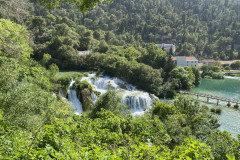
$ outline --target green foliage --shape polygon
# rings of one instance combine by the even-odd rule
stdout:
[[[236,103],[234,106],[235,109],[238,109],[239,107],[238,103],[237,105]]]
[[[41,0],[35,0],[36,2],[41,4],[47,8],[50,9],[54,9],[52,8],[58,7],[62,4],[61,3],[65,2],[71,4],[72,4],[77,8],[84,12],[87,12],[88,9],[93,7],[97,4],[95,3],[99,3],[105,0],[89,0],[91,1],[87,0],[66,0],[62,1],[60,0],[56,0],[49,2],[51,1]],[[112,0],[109,0],[109,2],[112,2]]]
[[[0,20],[0,42],[1,40],[0,47],[0,54],[1,56],[5,56],[10,58],[14,58],[18,59],[25,60],[30,57],[31,52],[32,54],[32,49],[30,48],[29,43],[28,33],[25,27],[22,26],[14,23],[9,20],[1,19]]]
[[[175,112],[175,107],[173,105],[169,104],[168,104],[165,102],[163,102],[157,101],[155,105],[154,103],[154,107],[150,110],[152,110],[153,117],[155,115],[159,116],[159,120],[160,119],[163,121],[170,115],[175,113],[176,111]]]
[[[215,63],[211,66],[205,65],[202,66],[203,76],[205,76],[207,78],[220,79],[224,79],[224,74],[221,72],[223,69],[220,62],[213,62]]]
[[[119,96],[117,96],[116,91],[110,90],[103,95],[99,97],[94,108],[90,114],[92,118],[97,118],[98,116],[98,111],[99,113],[102,109],[102,108],[110,111],[114,113],[121,113],[121,111],[123,111],[125,107],[121,102],[121,100]]]
[[[170,97],[175,94],[174,89],[190,89],[199,83],[200,79],[199,72],[196,68],[186,68],[175,67],[171,60],[171,56],[167,57],[165,52],[153,44],[142,44],[142,39],[147,42],[163,41],[169,36],[179,45],[178,52],[189,55],[195,52],[212,56],[215,51],[217,57],[224,59],[233,58],[234,48],[233,43],[239,41],[238,34],[239,25],[234,16],[230,16],[235,12],[233,3],[224,3],[208,0],[209,5],[205,5],[205,1],[194,1],[184,2],[175,0],[171,1],[158,1],[154,0],[146,1],[115,1],[110,7],[103,3],[91,11],[89,15],[83,15],[76,12],[74,8],[62,2],[70,3],[84,11],[96,4],[99,0],[92,1],[78,0],[63,1],[57,0],[51,1],[37,0],[49,8],[63,4],[65,9],[59,8],[50,13],[38,5],[30,6],[31,13],[36,14],[25,21],[33,36],[34,43],[34,53],[33,57],[46,66],[50,65],[48,71],[29,57],[32,51],[30,47],[26,29],[8,20],[0,20],[0,52],[0,159],[228,159],[239,159],[240,142],[226,132],[212,131],[219,127],[217,119],[204,107],[189,97],[177,96],[171,104],[163,102],[156,102],[153,107],[144,116],[134,117],[128,111],[114,91],[109,91],[98,99],[95,107],[88,113],[84,113],[80,116],[74,115],[71,105],[66,101],[53,95],[52,91],[66,91],[72,78],[76,79],[75,87],[92,89],[89,83],[80,82],[81,74],[67,74],[59,76],[57,64],[62,69],[66,68],[103,70],[105,74],[118,77],[142,89],[163,97]],[[214,73],[222,70],[218,62],[210,68],[205,68],[211,77]],[[78,50],[96,50],[108,54],[100,54],[92,53],[86,56],[79,55]],[[13,0],[2,3],[0,11],[0,17],[15,17],[3,15],[2,8],[9,4],[17,4]],[[220,10],[222,17],[215,19]],[[148,24],[144,21],[146,17],[149,19]],[[108,16],[106,10],[113,15]],[[228,27],[232,27],[233,35]],[[81,24],[88,26],[89,30]],[[14,13],[10,10],[9,14]]]
[[[208,159],[206,160],[214,159],[214,157],[212,155],[210,147],[207,146],[207,145],[196,140],[186,139],[181,146],[177,147],[173,150],[173,152],[171,156],[172,159],[191,159],[195,160],[200,159]]]
[[[102,53],[106,53],[108,50],[108,46],[106,42],[104,41],[100,41],[100,42],[96,51]]]
[[[231,67],[230,66],[226,66],[224,69],[229,71],[230,69],[231,71]]]
[[[210,110],[211,112],[216,113],[216,109],[215,108],[211,108]]]
[[[225,131],[223,132],[218,131],[214,131],[206,140],[207,144],[211,147],[213,155],[215,158],[216,159],[228,160],[228,158],[226,156],[227,154],[232,155],[234,155],[234,146],[237,141],[237,140],[232,137],[231,134]]]
[[[67,5],[64,1],[56,0],[52,1],[51,3],[45,0],[38,0],[50,8],[61,4],[62,8],[57,8],[54,14],[61,17],[66,16],[78,25],[84,25],[89,29],[96,31],[102,30],[106,32],[105,41],[111,45],[122,45],[126,42],[138,45],[143,42],[152,43],[171,43],[176,44],[178,53],[182,55],[197,55],[198,57],[219,59],[228,60],[237,59],[239,36],[239,31],[238,6],[236,1],[226,1],[230,4],[226,6],[224,0],[217,1],[213,0],[191,1],[180,1],[174,0],[170,1],[160,0],[140,1],[134,0],[130,0],[130,2],[123,2],[119,0],[115,0],[111,5],[105,2],[91,10],[85,15],[81,13],[72,6],[80,5],[91,6],[95,5],[97,1],[89,1],[79,0],[75,1],[71,0],[64,0],[73,5]],[[45,11],[41,7],[37,6],[37,10]],[[98,33],[96,32],[94,38],[99,39]],[[41,13],[41,15],[45,16],[47,11]],[[115,33],[121,36],[113,36],[112,33]],[[148,21],[145,20],[147,16]]]
[[[229,101],[227,104],[228,107],[231,107],[231,103]]]
[[[173,69],[170,73],[171,74],[169,74],[174,86],[174,87],[176,90],[183,89],[187,90],[193,88],[195,80],[195,76],[194,76],[192,71],[191,70],[187,71],[189,69],[187,68],[177,67]]]
[[[138,60],[140,58],[141,54],[139,51],[132,47],[128,48],[127,48],[125,52],[125,57],[130,61],[134,60]]]
[[[157,45],[153,44],[149,44],[147,47],[147,49],[145,53],[144,52],[141,58],[141,62],[142,62],[151,66],[156,69],[161,68],[163,68],[166,64],[166,52],[162,51],[164,50],[159,49],[159,47]]]
[[[59,69],[57,65],[55,64],[51,64],[49,67],[49,72],[50,72],[52,77],[54,77],[59,71]]]
[[[92,93],[93,89],[92,85],[87,82],[88,81],[82,81],[78,80],[74,83],[73,88],[77,90],[81,90],[86,88],[90,90]]]
[[[222,111],[221,108],[217,108],[216,111],[217,114],[221,114]]]
[[[42,66],[46,66],[47,64],[51,59],[52,58],[51,55],[47,54],[44,54],[42,60],[41,59],[40,63]]]
[[[195,49],[193,45],[193,44],[185,42],[181,47],[181,50],[179,51],[179,55],[186,56],[192,56],[192,55],[195,51]]]
[[[240,67],[240,60],[238,60],[236,61],[231,64],[231,68],[234,69],[239,69]]]

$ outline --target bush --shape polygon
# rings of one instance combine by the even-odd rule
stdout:
[[[227,66],[223,69],[227,70],[231,70],[231,67],[229,66]]]
[[[216,111],[217,114],[221,114],[222,111],[221,108],[217,108]]]
[[[212,74],[212,78],[215,79],[224,79],[224,77],[223,73],[219,72],[215,72]]]
[[[238,109],[239,107],[238,103],[237,105],[236,103],[234,106],[235,109]]]
[[[239,69],[240,67],[240,60],[238,60],[236,61],[231,64],[231,68],[234,69]]]
[[[212,77],[210,76],[206,76],[203,78],[208,79],[212,79]]]
[[[227,105],[229,107],[231,107],[231,103],[229,101]]]
[[[216,109],[215,108],[211,108],[210,110],[212,113],[216,113]]]
[[[77,90],[81,90],[87,88],[92,92],[93,90],[93,88],[91,84],[86,81],[85,81],[75,80],[77,81],[73,84],[73,88]]]

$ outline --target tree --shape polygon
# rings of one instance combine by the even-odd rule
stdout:
[[[99,43],[97,51],[101,53],[106,53],[108,51],[108,47],[109,48],[107,43],[103,40],[101,41],[99,42],[101,43]]]
[[[235,146],[234,146],[237,142],[237,140],[233,138],[231,134],[225,131],[221,132],[219,131],[215,131],[206,139],[206,143],[211,147],[213,155],[215,159],[220,159],[227,160],[228,158],[226,156],[227,154],[234,155],[234,152]]]
[[[40,16],[35,16],[32,21],[32,30],[36,30],[35,33],[35,35],[36,33],[38,38],[38,36],[42,36],[42,35],[46,29],[46,23],[45,19]]]
[[[185,69],[181,67],[178,67],[178,66],[174,68],[169,74],[169,76],[176,90],[182,89],[186,89],[186,90],[190,89],[194,86],[193,83],[195,82],[195,78],[191,70],[190,72],[190,69],[186,70],[186,67]]]
[[[100,97],[98,99],[94,108],[90,114],[92,118],[97,118],[98,113],[103,109],[110,111],[114,113],[120,113],[121,110],[123,110],[124,106],[121,102],[120,104],[121,99],[120,98],[116,93],[116,91],[112,90],[108,90],[107,92]]]
[[[240,67],[240,60],[238,60],[236,61],[231,64],[231,68],[234,69],[239,69]]]
[[[222,66],[220,61],[216,61],[218,62],[214,62],[212,66],[209,68],[215,72],[220,72],[222,70]]]
[[[0,18],[9,19],[14,20],[12,21],[16,22],[20,24],[22,24],[24,23],[24,19],[29,15],[27,6],[27,1],[23,0],[0,0]]]
[[[32,52],[32,48],[29,45],[29,40],[28,33],[25,27],[22,26],[14,23],[9,20],[1,19],[0,20],[0,54],[1,56],[5,56],[11,58],[21,59],[25,59],[29,58]]]
[[[200,142],[196,140],[190,139],[188,138],[187,140],[186,138],[182,145],[175,148],[172,153],[171,158],[172,159],[195,159],[193,160],[202,159],[213,159],[213,156],[212,156],[210,147],[207,146],[207,144]]]
[[[139,51],[132,47],[128,48],[127,48],[125,52],[125,56],[129,61],[133,60],[137,60],[141,55],[141,53]]]
[[[200,84],[201,76],[199,69],[198,69],[195,67],[191,67],[191,69],[195,77],[195,80],[194,85],[196,86]]]
[[[88,9],[94,7],[96,4],[101,2],[105,0],[65,0],[63,1],[67,3],[72,4],[77,8],[84,12],[87,12]],[[49,9],[52,9],[56,7],[59,7],[63,2],[62,0],[56,0],[52,1],[44,0],[36,0],[34,1],[43,5],[43,6]],[[109,0],[107,1],[112,2],[112,0]]]
[[[142,62],[153,67],[153,68],[158,69],[164,67],[166,64],[166,52],[159,48],[157,45],[153,44],[148,44],[147,47],[146,51],[142,54],[141,61]]]
[[[179,55],[188,56],[192,56],[192,55],[195,51],[195,47],[190,43],[184,43],[181,50],[180,49]]]
[[[54,77],[59,71],[59,69],[57,65],[56,64],[52,64],[49,66],[49,70],[51,74],[51,77]]]
[[[47,64],[51,59],[52,58],[50,54],[44,54],[42,60],[40,62],[42,66],[46,66]]]

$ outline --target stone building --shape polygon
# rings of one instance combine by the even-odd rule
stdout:
[[[199,67],[198,65],[198,61],[195,57],[191,56],[193,57],[178,56],[177,56],[176,57],[172,57],[172,59],[175,63],[177,65],[183,67],[187,66],[189,67],[194,66],[198,68]]]

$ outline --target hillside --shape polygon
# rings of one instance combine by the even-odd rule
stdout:
[[[65,0],[65,2],[58,0],[51,1],[39,0],[0,0],[0,159],[58,159],[62,160],[95,159],[164,159],[168,160],[181,159],[210,159],[231,160],[240,158],[240,141],[232,136],[229,132],[217,130],[220,125],[216,113],[212,113],[210,109],[196,100],[177,93],[178,90],[189,90],[199,85],[201,78],[200,71],[195,67],[179,67],[173,63],[171,53],[167,54],[165,50],[158,47],[153,43],[174,43],[178,46],[177,51],[181,55],[189,55],[194,54],[200,57],[212,57],[224,59],[236,59],[239,55],[235,47],[239,41],[239,28],[238,5],[235,1],[207,0],[131,0],[127,1],[116,0],[111,4],[105,1],[97,0]],[[146,95],[151,99],[151,106],[143,108],[143,115],[135,116],[131,113],[131,106],[123,102],[108,80],[112,78],[123,83],[117,87],[122,92],[128,92],[126,85],[133,87],[132,92]],[[72,97],[82,109],[76,111],[70,101]],[[96,91],[91,82],[99,82],[100,90]],[[220,64],[212,65],[212,69],[221,70]],[[137,103],[135,95],[130,95],[127,99],[131,99]],[[172,98],[169,102],[162,101],[158,98]],[[90,73],[94,73],[100,77],[89,77]],[[59,70],[69,70],[74,72],[59,72]],[[95,96],[95,103],[91,95]]]

